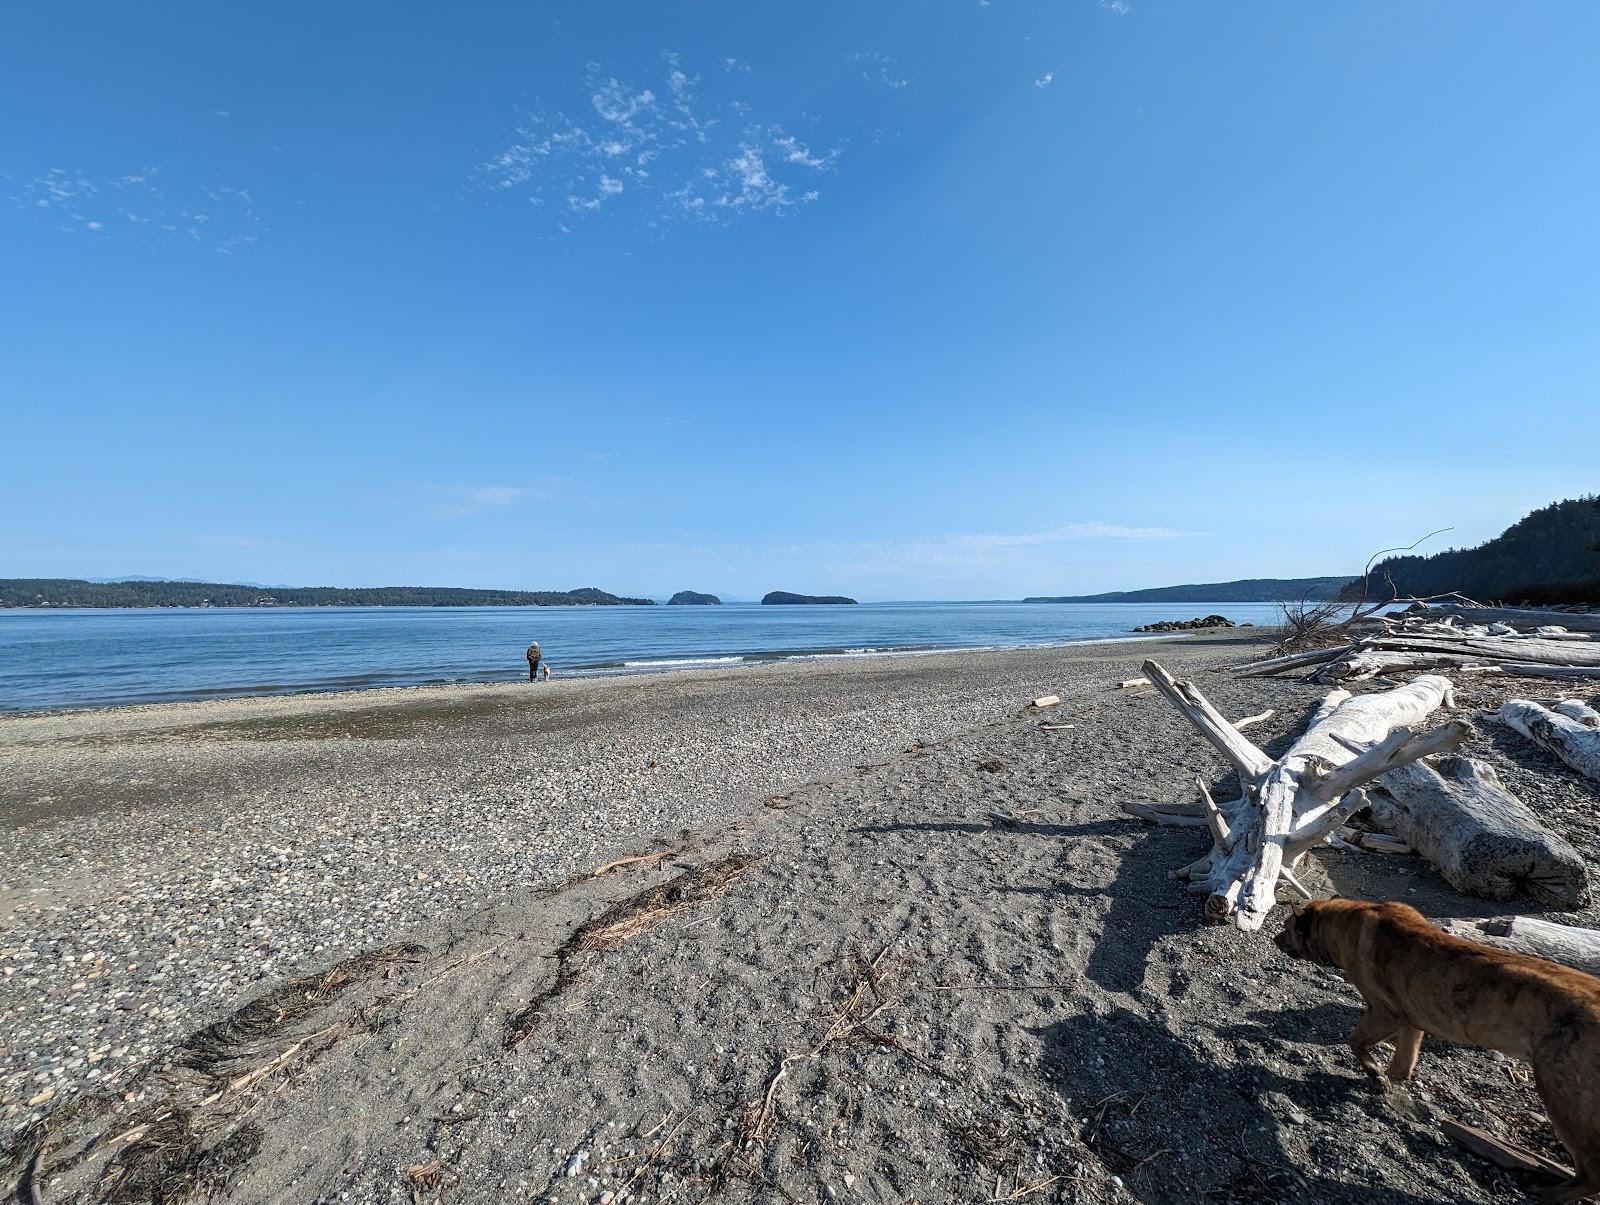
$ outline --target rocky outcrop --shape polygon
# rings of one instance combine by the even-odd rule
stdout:
[[[1235,626],[1233,622],[1222,615],[1214,614],[1185,621],[1170,620],[1157,622],[1134,628],[1133,632],[1142,633],[1170,632],[1216,628],[1230,628]]]
[[[675,593],[668,601],[668,605],[722,605],[722,600],[716,595],[686,590]]]
[[[810,596],[781,591],[773,591],[764,596],[761,602],[766,605],[831,604],[856,604],[857,600],[842,596]]]

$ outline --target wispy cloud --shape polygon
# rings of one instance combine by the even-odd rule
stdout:
[[[800,566],[824,565],[842,574],[914,573],[985,568],[1022,568],[1056,563],[1065,550],[1051,551],[1056,546],[1134,541],[1179,541],[1205,538],[1206,533],[1163,527],[1139,526],[1097,521],[1070,523],[1032,532],[956,534],[915,538],[840,542],[813,542],[761,547],[744,545],[709,546],[657,545],[642,546],[656,552],[675,550],[730,559],[789,560]]]
[[[896,58],[876,50],[856,53],[855,60],[863,66],[861,77],[869,82],[880,83],[895,91],[909,86],[910,82],[899,69]]]
[[[61,231],[107,237],[134,235],[147,242],[167,241],[192,244],[227,254],[257,241],[262,229],[250,191],[230,185],[183,183],[153,165],[115,176],[91,176],[83,172],[54,168],[24,181],[14,200],[19,206],[56,222]]]
[[[1037,88],[1043,88],[1047,87],[1053,82],[1054,76],[1053,72],[1048,71],[1034,80],[1034,86]]]
[[[1101,522],[1077,522],[1035,532],[1015,534],[978,534],[949,536],[938,542],[952,547],[979,550],[1034,546],[1086,540],[1166,540],[1190,538],[1203,534],[1162,527],[1143,527]]]
[[[511,505],[529,496],[531,492],[527,487],[495,485],[469,487],[453,486],[437,487],[432,491],[439,500],[436,507],[437,513],[445,516],[456,517],[466,516]]]
[[[588,105],[574,115],[564,112],[523,114],[505,148],[477,169],[477,183],[490,191],[523,195],[529,204],[581,219],[623,206],[653,225],[675,218],[719,222],[758,212],[780,213],[819,199],[818,180],[832,169],[841,149],[810,146],[775,120],[755,120],[752,106],[736,97],[713,102],[701,96],[701,76],[689,74],[677,53],[663,52],[657,75],[643,81],[625,81],[591,62],[584,81]],[[747,74],[749,65],[730,59],[721,62],[725,75]],[[557,228],[569,233],[574,227],[558,221]]]

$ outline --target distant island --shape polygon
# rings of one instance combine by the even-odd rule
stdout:
[[[237,584],[151,580],[97,582],[75,579],[18,579],[0,579],[0,608],[201,608],[339,607],[471,607],[475,606],[654,605],[651,599],[621,597],[592,587],[566,591],[519,591],[437,587],[382,587],[348,588],[333,587],[267,588]]]
[[[713,606],[722,605],[722,601],[717,595],[685,590],[675,593],[668,601],[668,605],[690,605]]]
[[[762,605],[837,605],[841,604],[856,605],[858,600],[842,596],[811,596],[782,591],[771,591],[761,599]]]
[[[1268,602],[1333,599],[1356,580],[1350,575],[1293,579],[1249,579],[1220,583],[1193,584],[1077,596],[1039,596],[1024,598],[1024,603],[1135,603],[1158,602]]]

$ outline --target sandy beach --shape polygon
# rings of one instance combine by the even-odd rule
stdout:
[[[1226,787],[1225,766],[1158,695],[1117,688],[1149,655],[1192,677],[1230,714],[1279,711],[1251,735],[1280,749],[1321,691],[1300,683],[1213,673],[1261,647],[1237,633],[1023,651],[803,663],[630,678],[179,704],[1,718],[0,1144],[11,1144],[11,1179],[37,1173],[46,1199],[429,1200],[1233,1201],[1516,1201],[1528,1182],[1452,1147],[1436,1129],[1440,1110],[1560,1155],[1524,1075],[1503,1057],[1430,1043],[1410,1090],[1373,1086],[1342,1045],[1359,1002],[1338,976],[1285,959],[1263,938],[1212,926],[1166,872],[1206,844],[1192,832],[1149,828],[1122,815],[1119,800],[1188,798],[1197,767]],[[1593,856],[1600,791],[1478,719],[1471,752],[1490,760],[1551,826]],[[1459,896],[1415,859],[1326,850],[1313,856],[1312,890],[1408,900],[1432,916],[1489,915],[1496,907]],[[1472,719],[1508,687],[1464,690],[1459,714]],[[1047,692],[1063,700],[1041,717],[1025,704]]]

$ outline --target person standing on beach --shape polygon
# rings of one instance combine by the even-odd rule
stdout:
[[[537,681],[539,668],[542,655],[539,644],[535,640],[527,647],[526,654],[529,670],[529,682]]]

